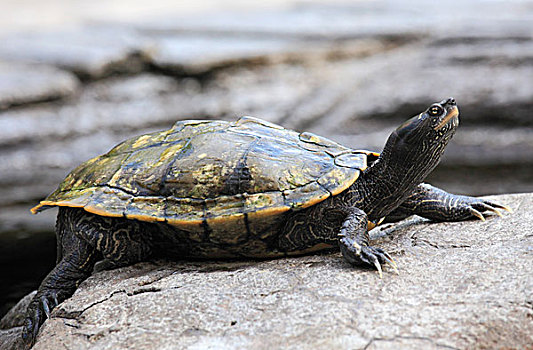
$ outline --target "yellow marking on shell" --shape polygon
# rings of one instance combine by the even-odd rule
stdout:
[[[118,213],[113,213],[100,208],[89,205],[87,205],[83,207],[84,210],[90,213],[95,214],[100,216],[111,217],[123,217],[123,215]]]
[[[152,137],[151,135],[143,135],[138,138],[138,140],[133,143],[132,148],[138,148],[148,144],[151,141]]]
[[[191,226],[198,226],[202,225],[203,221],[202,219],[189,220],[183,219],[167,219],[167,223],[171,225],[180,227]]]
[[[147,215],[133,214],[126,214],[125,217],[129,219],[144,221],[149,222],[163,222],[167,220],[163,217],[156,217]]]
[[[39,209],[45,206],[60,206],[77,207],[79,208],[84,206],[84,204],[72,204],[68,202],[60,201],[62,202],[48,201],[41,201],[38,205],[30,209],[30,210],[33,214],[37,214]]]
[[[360,172],[358,171],[353,171],[352,175],[351,173],[351,178],[346,179],[343,184],[334,189],[331,193],[334,196],[344,191],[350,187],[357,179],[359,176]],[[317,203],[320,201],[316,202]]]
[[[351,151],[346,152],[342,153],[335,156],[334,164],[337,166],[349,168],[358,170],[363,171],[367,168],[368,164],[367,159],[368,155],[363,153]]]
[[[207,218],[206,221],[209,226],[216,226],[216,225],[228,222],[229,220],[234,221],[232,220],[237,220],[244,217],[244,214],[240,213],[236,214],[223,216],[216,216],[211,218]]]
[[[272,216],[281,214],[291,209],[287,206],[283,206],[281,207],[266,208],[254,212],[250,212],[248,213],[248,217],[253,219],[258,218]]]
[[[72,188],[76,188],[79,187],[84,184],[85,180],[84,178],[79,178],[72,186]]]
[[[158,162],[154,164],[154,167],[158,167],[165,163],[167,160],[175,156],[182,148],[183,150],[183,144],[178,144],[170,146],[163,151],[160,156]]]
[[[301,186],[301,184],[304,184],[309,181],[307,175],[307,174],[301,172],[297,164],[292,164],[291,167],[286,170],[282,176],[282,177],[288,179],[286,180],[290,186],[297,187]]]
[[[321,138],[316,135],[310,135],[307,140],[307,141],[312,143],[321,144],[319,143],[323,140]]]
[[[112,177],[109,179],[108,184],[112,185],[113,186],[117,186],[121,179],[123,179],[124,175],[121,167],[121,169],[116,170]]]
[[[226,169],[220,167],[219,165],[208,163],[209,164],[205,164],[196,170],[192,172],[193,176],[193,178],[197,180],[198,182],[202,184],[207,183],[212,179],[213,175],[216,175],[217,173],[221,173]]]
[[[311,200],[308,201],[302,205],[298,207],[302,209],[310,207],[321,202],[330,196],[329,192],[324,194],[316,197]]]

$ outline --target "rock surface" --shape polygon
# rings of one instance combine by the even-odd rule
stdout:
[[[0,57],[6,60],[46,64],[57,66],[71,71],[83,78],[101,78],[117,72],[126,73],[133,73],[140,72],[144,66],[144,53],[149,52],[149,47],[138,34],[125,28],[109,28],[104,26],[96,27],[87,26],[80,28],[63,31],[17,34],[5,37],[0,43]]]
[[[77,78],[71,73],[47,66],[15,64],[4,62],[0,62],[0,110],[14,106],[33,103],[53,100],[66,97],[74,93],[77,89],[79,83]]]
[[[233,120],[240,115],[253,115],[299,130],[311,131],[350,146],[379,151],[391,130],[432,102],[453,95],[461,108],[461,127],[449,147],[444,160],[428,180],[455,193],[485,194],[533,191],[533,27],[532,1],[441,1],[438,5],[420,0],[409,8],[397,1],[360,1],[348,3],[313,1],[285,6],[271,4],[268,10],[220,12],[177,16],[170,10],[129,22],[89,20],[85,25],[6,35],[0,39],[0,262],[0,284],[6,286],[0,297],[0,316],[23,294],[35,287],[54,261],[53,211],[32,218],[28,209],[53,190],[72,168],[129,137],[170,127],[176,120],[198,118]],[[31,288],[13,281],[32,276]]]
[[[375,271],[350,267],[337,253],[266,261],[209,262],[147,262],[115,270],[98,272],[81,284],[74,296],[60,305],[45,323],[34,350],[72,348],[81,349],[268,349],[275,348],[298,349],[394,349],[403,347],[413,349],[508,349],[529,348],[533,342],[533,260],[531,227],[533,223],[533,193],[490,197],[513,208],[515,212],[502,217],[492,216],[485,222],[433,223],[414,217],[393,225],[386,225],[373,231],[377,244],[390,252],[400,266],[400,275],[395,275],[389,267],[381,280]]]

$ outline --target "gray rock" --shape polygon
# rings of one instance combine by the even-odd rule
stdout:
[[[364,36],[426,34],[433,35],[463,33],[498,34],[511,35],[531,33],[531,26],[527,25],[533,18],[532,9],[520,1],[512,1],[503,6],[499,3],[490,3],[477,1],[469,2],[454,0],[441,1],[437,6],[433,3],[420,0],[411,2],[412,7],[400,3],[382,0],[335,3],[321,1],[309,2],[287,7],[251,12],[235,11],[204,13],[200,21],[194,16],[175,17],[164,19],[137,21],[134,25],[149,33],[159,32],[168,33],[191,33],[244,35],[260,37],[293,37],[311,39],[339,40]]]
[[[74,348],[79,349],[196,349],[211,348],[234,349],[252,348],[257,349],[282,348],[290,349],[349,348],[389,349],[398,348],[426,349],[449,348],[528,348],[533,342],[533,280],[530,272],[533,268],[531,225],[533,220],[533,194],[490,197],[513,208],[515,212],[500,218],[492,215],[486,222],[432,223],[415,217],[396,224],[385,225],[373,231],[377,244],[390,252],[400,266],[400,275],[395,275],[389,267],[381,280],[375,271],[352,268],[337,253],[259,262],[150,262],[110,271],[98,272],[81,284],[74,296],[60,305],[45,323],[34,349]]]
[[[153,62],[157,67],[182,74],[201,74],[219,68],[246,63],[260,63],[289,52],[298,52],[303,43],[295,46],[291,41],[272,38],[259,39],[218,37],[180,36],[172,36],[174,37],[159,38],[153,57]]]
[[[109,27],[87,27],[76,29],[53,32],[45,32],[26,34],[15,34],[4,37],[0,42],[0,59],[20,62],[43,63],[63,68],[71,71],[83,78],[101,78],[114,72],[129,73],[137,73],[143,69],[150,50],[150,45],[134,31],[125,28]]]
[[[381,124],[375,122],[374,129],[394,120],[398,121],[404,118],[405,113],[414,113],[437,96],[456,96],[461,110],[461,120],[463,125],[500,127],[533,126],[529,112],[533,109],[531,102],[533,94],[533,66],[527,63],[494,65],[481,63],[472,64],[453,59],[456,49],[455,45],[449,45],[437,55],[433,52],[435,48],[431,45],[422,45],[418,43],[374,57],[370,57],[359,61],[346,62],[335,71],[341,80],[333,80],[334,87],[343,82],[345,90],[342,101],[334,106],[326,118],[319,119],[313,127],[322,130],[326,129],[348,130],[361,127],[365,121],[384,120]],[[512,58],[513,53],[501,50],[498,55]],[[471,57],[475,57],[477,44],[470,45]],[[500,47],[501,41],[491,41],[492,48]],[[533,40],[522,44],[524,49],[529,45],[533,45]],[[336,123],[328,122],[335,119]]]
[[[22,348],[21,337],[22,326],[24,322],[25,315],[25,311],[31,300],[36,293],[35,291],[22,298],[0,321],[0,350],[10,350]]]
[[[36,65],[27,65],[3,62],[0,62],[0,110],[15,105],[19,105],[52,100],[67,97],[73,94],[77,89],[79,85],[78,79],[71,73],[48,66]]]
[[[317,60],[326,60],[330,57],[357,57],[375,54],[399,45],[411,38],[392,40],[390,38],[374,39],[344,40],[339,42],[310,41],[273,37],[238,37],[226,35],[171,35],[153,37],[155,47],[152,54],[152,64],[168,73],[182,75],[196,75],[234,66],[249,66],[271,64],[277,64],[285,62],[305,62]]]
[[[12,350],[22,348],[22,343],[20,338],[20,334],[22,330],[22,327],[14,327],[16,328],[5,329],[0,329],[0,350]]]
[[[27,295],[23,298],[12,308],[9,311],[0,321],[0,329],[3,330],[18,327],[24,325],[24,316],[26,309],[31,301],[31,300],[36,293],[36,290]]]

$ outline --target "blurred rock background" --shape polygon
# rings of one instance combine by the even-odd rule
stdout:
[[[533,191],[533,1],[487,0],[426,2],[377,1],[267,1],[260,5],[242,1],[174,1],[154,0],[147,2],[118,0],[102,2],[50,0],[3,1],[0,7],[0,211],[0,314],[35,287],[55,263],[54,221],[56,212],[52,210],[33,217],[28,210],[51,191],[75,165],[104,152],[127,137],[167,128],[180,119],[233,119],[244,114],[256,116],[294,129],[315,132],[349,146],[380,151],[388,135],[401,122],[434,102],[454,95],[461,109],[461,125],[441,164],[428,181],[453,192],[476,195]]]

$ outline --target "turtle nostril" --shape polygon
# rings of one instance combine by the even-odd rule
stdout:
[[[452,97],[451,97],[445,102],[449,103],[447,104],[456,105],[456,102],[454,98]]]

